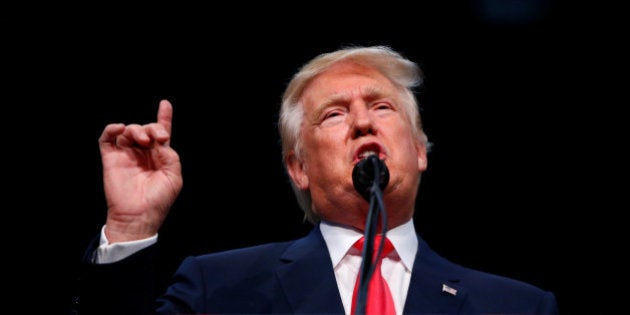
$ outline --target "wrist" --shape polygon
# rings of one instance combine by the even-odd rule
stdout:
[[[109,243],[113,243],[133,241],[140,240],[152,237],[156,235],[158,231],[158,229],[149,224],[141,222],[121,222],[108,219],[105,225],[104,230],[105,235]]]

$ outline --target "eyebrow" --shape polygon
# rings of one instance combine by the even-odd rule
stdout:
[[[387,96],[387,93],[381,87],[377,86],[369,85],[371,86],[364,87],[360,92],[362,97],[368,101],[380,98]],[[338,103],[349,102],[352,96],[347,93],[338,93],[330,96],[328,98],[324,103],[323,101],[321,108],[325,108],[329,105]]]

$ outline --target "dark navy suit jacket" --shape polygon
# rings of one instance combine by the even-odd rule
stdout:
[[[81,308],[89,313],[136,314],[152,313],[154,306],[158,314],[345,314],[326,245],[319,228],[315,227],[307,236],[293,241],[268,244],[187,258],[182,262],[165,294],[157,299],[157,305],[152,304],[151,280],[150,248],[120,263],[104,265],[88,265],[84,271]],[[438,255],[419,237],[419,249],[413,268],[409,289],[404,308],[404,314],[557,314],[558,310],[555,297],[552,293],[520,281],[459,266]],[[443,290],[444,285],[455,290]]]

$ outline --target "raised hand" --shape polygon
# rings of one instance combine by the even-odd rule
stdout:
[[[110,243],[142,239],[155,235],[159,229],[182,188],[183,182],[179,155],[170,145],[173,110],[171,103],[163,99],[159,105],[157,122],[142,125],[136,124],[110,124],[105,127],[99,139],[99,144],[103,168],[104,189],[108,208],[105,232]]]

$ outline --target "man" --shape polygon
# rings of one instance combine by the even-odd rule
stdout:
[[[98,244],[89,249],[82,278],[80,309],[86,313],[137,314],[247,314],[284,313],[351,314],[355,306],[355,288],[361,264],[361,247],[353,246],[365,233],[370,201],[355,189],[352,175],[356,165],[369,156],[376,156],[388,169],[388,181],[382,192],[382,205],[386,212],[386,228],[378,228],[391,242],[393,249],[382,261],[382,273],[392,298],[391,309],[397,314],[556,314],[557,310],[555,295],[523,282],[469,269],[450,262],[436,254],[415,232],[413,215],[421,174],[427,167],[427,138],[423,131],[413,89],[421,83],[421,74],[416,64],[385,46],[347,48],[319,56],[303,66],[290,82],[283,96],[279,122],[283,159],[299,204],[314,227],[308,235],[295,241],[268,244],[188,258],[183,261],[166,292],[154,302],[152,265],[157,234],[183,184],[179,155],[169,146],[173,106],[166,100],[161,101],[156,122],[144,125],[109,124],[104,130],[99,140],[102,159],[108,214]]]

